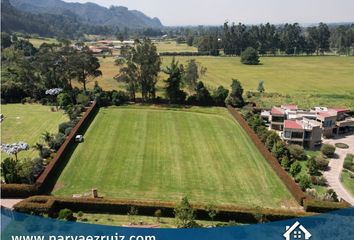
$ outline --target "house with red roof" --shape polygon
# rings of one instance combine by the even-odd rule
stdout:
[[[297,144],[302,146],[306,148],[312,149],[322,144],[322,133],[321,124],[314,120],[305,118],[301,120],[284,120],[284,128],[282,133],[282,137],[285,142],[289,144]]]

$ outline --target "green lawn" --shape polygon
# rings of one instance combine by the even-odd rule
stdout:
[[[328,56],[324,57],[269,57],[261,58],[262,65],[256,66],[241,65],[239,57],[175,57],[181,63],[185,63],[189,59],[193,58],[208,69],[206,75],[201,78],[211,90],[217,86],[222,85],[229,88],[233,78],[240,80],[246,92],[247,91],[256,91],[259,80],[264,80],[265,84],[266,93],[278,93],[279,95],[264,96],[260,98],[250,99],[247,100],[255,101],[265,107],[287,103],[296,103],[302,107],[312,107],[315,105],[325,105],[335,107],[341,106],[354,108],[354,57],[347,57]],[[105,89],[110,90],[123,88],[113,78],[119,71],[118,67],[114,66],[114,58],[101,59],[101,69],[103,72],[103,76],[97,79],[101,86]],[[165,75],[161,73],[158,85],[160,90],[159,94],[162,94],[161,90],[164,83],[162,80],[167,79]],[[163,57],[163,66],[167,66],[171,61],[173,57]],[[92,82],[90,86],[94,86]]]
[[[220,204],[235,204],[248,207],[257,206],[273,208],[278,208],[282,206],[297,206],[296,202],[256,148],[242,128],[238,125],[224,108],[163,109],[155,107],[112,107],[105,109],[101,109],[85,135],[85,142],[78,146],[60,177],[53,193],[55,195],[65,195],[80,194],[88,192],[93,188],[98,188],[99,194],[109,197],[128,199],[149,199],[154,200],[177,201],[183,196],[188,196],[192,201],[203,203],[214,202]]]
[[[41,134],[46,131],[53,133],[58,133],[58,125],[63,122],[68,121],[67,116],[62,111],[56,112],[52,112],[49,106],[44,106],[36,104],[6,104],[1,106],[1,113],[4,114],[5,118],[1,125],[1,143],[13,143],[21,141],[25,141],[31,146],[40,141],[41,139]],[[30,157],[32,158],[37,156],[38,152],[32,149],[28,151],[20,153],[18,157]],[[2,160],[8,155],[2,154]]]
[[[345,188],[354,196],[354,178],[352,178],[350,177],[350,173],[348,171],[344,170],[343,171],[341,177],[342,182]]]

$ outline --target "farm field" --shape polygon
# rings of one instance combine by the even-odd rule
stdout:
[[[266,208],[295,207],[299,206],[244,131],[234,120],[225,108],[200,108],[194,107],[189,109],[179,108],[170,109],[159,107],[135,107],[127,106],[101,109],[89,128],[85,135],[85,142],[79,145],[74,152],[58,180],[53,195],[67,196],[89,192],[93,188],[97,188],[99,193],[104,196],[123,199],[143,199],[169,201],[177,201],[184,196],[188,196],[192,202],[205,203],[214,202],[218,204],[234,204],[240,206],[251,207],[260,206]]]
[[[160,52],[198,52],[198,50],[197,48],[193,46],[189,46],[186,44],[178,44],[177,42],[173,41],[163,41],[161,42],[157,42],[156,45],[159,53]]]
[[[261,58],[262,65],[256,66],[241,65],[239,57],[175,57],[181,63],[185,63],[189,59],[194,58],[201,64],[208,69],[206,75],[201,78],[211,90],[217,86],[222,85],[229,88],[231,83],[232,78],[239,79],[244,87],[245,91],[256,91],[259,80],[264,80],[266,92],[265,96],[248,99],[250,101],[255,101],[259,103],[264,107],[268,107],[285,103],[296,103],[302,107],[312,107],[315,105],[325,105],[335,107],[347,107],[354,108],[354,57],[347,57],[328,56],[324,57],[269,57]],[[114,64],[114,58],[101,59],[101,69],[103,72],[103,76],[96,79],[103,88],[109,90],[120,89],[123,87],[112,78],[120,71]],[[162,73],[157,87],[162,95],[163,80],[167,77]],[[163,66],[167,66],[171,61],[173,57],[163,57]],[[90,86],[94,86],[92,81]],[[276,94],[266,94],[268,93],[278,93]]]
[[[31,146],[40,141],[42,133],[46,131],[52,133],[56,133],[58,130],[58,125],[63,122],[68,121],[67,117],[62,111],[56,112],[52,112],[49,106],[45,106],[37,104],[5,104],[1,106],[1,113],[4,114],[5,118],[1,125],[1,142],[10,144],[21,141],[27,142]],[[38,156],[38,152],[31,148],[29,151],[19,153],[19,158],[28,157],[33,158]],[[8,155],[2,154],[2,160]]]

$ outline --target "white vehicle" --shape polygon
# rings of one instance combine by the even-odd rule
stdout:
[[[76,142],[80,143],[83,142],[84,138],[83,139],[83,135],[77,135],[75,138],[75,142]]]

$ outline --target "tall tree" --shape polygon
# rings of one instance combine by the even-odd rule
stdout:
[[[178,62],[175,61],[175,58],[173,58],[171,63],[170,66],[165,69],[164,72],[165,73],[169,76],[167,80],[165,80],[166,85],[165,87],[166,95],[169,100],[169,102],[174,104],[177,103],[182,103],[184,102],[186,97],[186,93],[181,90],[182,76],[183,78],[182,73],[183,74]]]
[[[192,59],[188,61],[187,66],[185,70],[185,82],[188,87],[190,90],[194,90],[196,88],[199,77],[199,68],[197,63],[195,59]]]
[[[235,107],[243,107],[244,105],[243,93],[243,89],[241,84],[240,81],[233,79],[232,84],[231,86],[232,90],[227,100],[227,103]]]
[[[98,77],[102,75],[102,72],[99,70],[100,66],[99,60],[90,52],[88,48],[85,48],[85,49],[77,54],[76,53],[73,57],[72,63],[73,63],[75,68],[75,72],[72,74],[76,76],[76,77],[79,83],[83,85],[84,90],[86,90],[86,86],[89,80]]]
[[[145,39],[141,42],[137,42],[135,48],[132,49],[132,60],[136,65],[139,71],[139,81],[143,100],[145,101],[156,98],[156,85],[158,77],[159,71],[160,73],[161,60],[157,52],[156,46],[152,43],[150,39]]]

